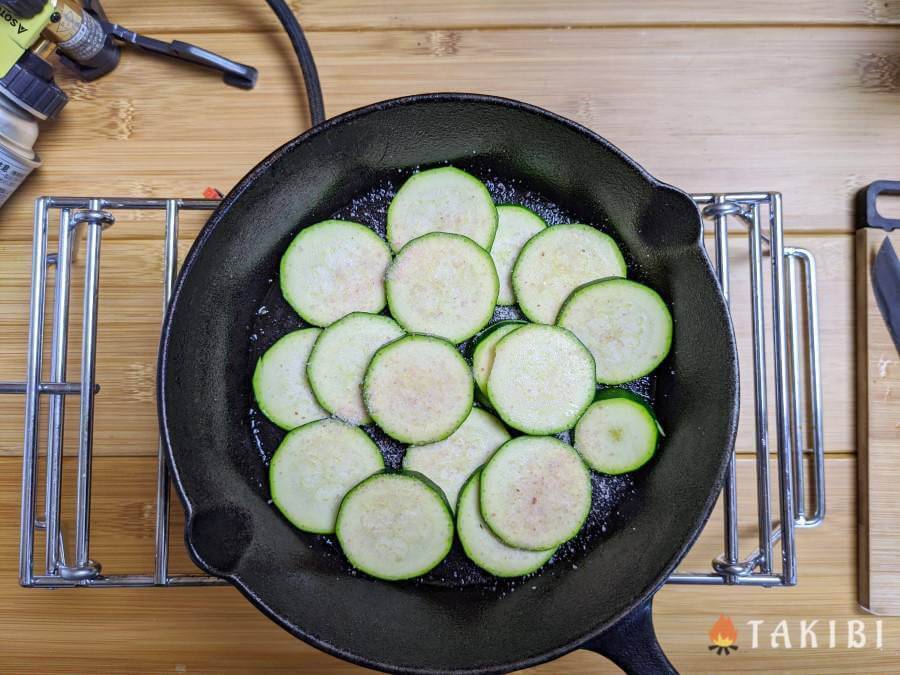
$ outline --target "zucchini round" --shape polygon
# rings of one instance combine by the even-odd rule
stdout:
[[[455,506],[460,488],[475,469],[485,463],[500,446],[510,439],[510,435],[498,419],[484,410],[473,408],[463,424],[446,439],[432,444],[412,446],[407,449],[403,461],[403,468],[421,473],[436,483],[443,491],[452,507]]]
[[[378,447],[362,430],[334,419],[322,419],[298,427],[287,434],[272,457],[269,469],[269,482],[272,501],[285,517],[298,528],[307,532],[325,534],[334,532],[335,521],[340,504],[345,494],[355,485],[367,477],[384,469],[384,462]]]
[[[665,303],[656,291],[640,283],[620,278],[608,278],[586,284],[573,292],[559,313],[558,325],[570,330],[590,349],[595,361],[597,382],[604,384],[619,384],[631,381],[650,373],[661,363],[670,350],[673,326],[671,315]]]
[[[494,535],[482,518],[480,508],[480,469],[466,481],[460,492],[457,507],[457,530],[460,541],[466,554],[476,565],[497,577],[513,577],[525,575],[535,571],[545,564],[558,549],[552,548],[545,551],[529,551],[508,546]]]
[[[659,428],[653,411],[645,401],[631,392],[621,389],[608,389],[600,393],[597,400],[585,412],[576,425],[574,435],[574,446],[591,468],[602,473],[616,475],[636,470],[648,462],[655,453],[659,438]]]
[[[328,413],[320,407],[309,385],[306,373],[307,360],[314,344],[322,331],[317,328],[308,328],[289,333],[278,340],[260,357],[256,365],[252,381],[253,391],[260,410],[272,422],[283,429],[290,430],[312,421],[328,417]]]
[[[535,435],[554,434],[571,428],[595,397],[594,363],[590,353],[572,333],[559,327],[531,324],[519,328],[502,337],[496,345],[494,359],[488,378],[488,398],[496,411],[506,424],[525,433]]]
[[[392,317],[408,331],[437,335],[456,343],[462,342],[476,333],[490,321],[495,307],[499,285],[497,274],[490,255],[470,239],[461,235],[435,232],[410,241],[397,255],[386,276],[387,300]]]
[[[490,250],[497,228],[498,214],[492,199],[486,187],[475,177],[457,168],[448,166],[419,172],[411,176],[400,189],[390,203],[387,214],[386,237],[392,249],[397,252],[410,241],[430,232],[447,232],[466,236],[486,250]]]
[[[372,230],[360,224],[348,221],[327,220],[302,229],[295,237],[282,257],[280,267],[280,285],[284,298],[304,321],[316,326],[327,326],[350,312],[359,311],[377,313],[385,307],[384,276],[391,259],[390,250],[384,241]]]
[[[365,372],[375,352],[383,345],[402,336],[404,332],[394,320],[385,316],[359,312],[354,312],[340,319],[322,331],[313,348],[307,363],[307,374],[311,388],[321,406],[330,413],[352,424],[359,425],[371,423],[371,418],[365,408],[362,397],[362,383]]]
[[[452,514],[444,496],[438,488],[422,477],[410,472],[390,473],[385,472],[369,477],[350,490],[341,503],[336,522],[336,535],[346,557],[355,568],[377,578],[387,580],[403,580],[423,575],[439,564],[446,556],[452,546],[454,527]]]
[[[564,224],[546,228],[528,240],[515,262],[512,273],[512,286],[519,306],[526,317],[537,323],[554,324],[562,304],[574,289],[588,282],[605,277],[626,277],[626,265],[619,248],[611,237],[590,226],[581,224]]]
[[[505,306],[512,305],[516,302],[511,279],[513,265],[525,243],[536,234],[547,227],[542,218],[529,209],[515,205],[503,205],[497,207],[498,217],[497,232],[490,251],[496,267],[500,282],[500,289],[497,304]]]
[[[499,322],[490,326],[475,339],[472,354],[472,367],[474,380],[480,394],[487,400],[487,383],[489,374],[493,364],[496,344],[499,340],[510,332],[526,324],[528,322],[515,320],[508,320]]]
[[[380,348],[373,357],[364,377],[363,396],[369,414],[385,433],[403,443],[418,444],[431,443],[445,439],[458,429],[468,416],[473,406],[473,382],[470,369],[463,358],[453,345],[446,341],[432,336],[414,334],[402,337]]]
[[[532,551],[544,551],[556,547],[574,537],[582,527],[590,512],[592,487],[589,470],[579,455],[572,447],[553,437],[521,436],[504,444],[485,466],[481,473],[480,500],[481,514],[493,533],[509,546]]]

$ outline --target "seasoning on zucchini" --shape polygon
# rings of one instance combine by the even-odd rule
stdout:
[[[362,383],[365,372],[375,352],[383,345],[402,336],[404,332],[394,320],[385,316],[360,312],[354,312],[340,319],[321,332],[308,359],[307,374],[311,388],[321,406],[330,413],[352,424],[359,425],[371,423],[371,418],[365,408],[362,398]]]
[[[403,580],[423,575],[439,564],[446,556],[452,546],[454,527],[452,513],[441,490],[421,476],[411,472],[389,473],[385,472],[369,477],[348,492],[341,504],[336,521],[336,536],[346,557],[354,567],[374,577],[386,580]]]
[[[277,426],[289,430],[315,420],[327,417],[328,413],[320,407],[314,396],[307,380],[306,369],[308,357],[321,331],[317,328],[309,328],[289,333],[278,340],[260,357],[255,368],[252,382],[255,398],[262,413]]]
[[[387,215],[386,236],[391,247],[396,253],[411,240],[431,232],[444,232],[464,235],[486,250],[490,250],[497,228],[498,215],[492,199],[484,184],[472,175],[454,167],[447,166],[423,171],[412,175],[397,192],[388,209]]]
[[[626,277],[626,267],[624,259],[618,247],[611,237],[590,226],[581,224],[564,224],[549,227],[535,235],[525,244],[514,265],[512,275],[512,284],[517,301],[525,316],[536,323],[555,324],[561,305],[574,289],[590,281],[611,276]]]
[[[298,528],[311,533],[327,534],[334,532],[335,521],[340,503],[347,492],[366,477],[384,469],[384,462],[378,447],[361,429],[330,418],[309,423],[288,432],[271,459],[269,470],[269,482],[272,501],[288,520]]]
[[[454,346],[445,340],[431,336],[412,334],[389,343],[376,352],[364,376],[363,395],[368,412],[385,433],[403,443],[419,444],[436,442],[447,438],[466,420],[473,405],[473,379],[468,365]]]
[[[303,320],[315,326],[327,326],[350,312],[359,311],[377,313],[385,307],[384,275],[391,259],[389,247],[377,234],[363,225],[349,221],[327,220],[302,229],[293,240],[282,257],[280,268],[280,283],[283,296]]]
[[[617,278],[609,278],[586,284],[572,293],[559,313],[558,325],[570,330],[590,349],[595,361],[597,382],[605,384],[619,384],[631,381],[650,373],[664,360],[671,346],[673,323],[668,307],[656,291],[635,281]]]

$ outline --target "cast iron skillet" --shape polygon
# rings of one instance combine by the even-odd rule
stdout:
[[[602,653],[630,672],[673,672],[653,633],[649,601],[695,540],[715,502],[736,431],[738,396],[736,351],[729,316],[701,243],[702,223],[689,196],[654,179],[611,144],[585,128],[543,110],[516,101],[468,94],[427,94],[378,103],[329,120],[281,147],[254,168],[229,194],[208,221],[186,259],[165,319],[160,348],[158,398],[161,429],[174,480],[186,511],[186,543],[198,566],[230,581],[261,610],[293,634],[330,653],[376,669],[410,672],[500,672],[531,666],[582,647]],[[424,582],[388,583],[351,573],[338,550],[320,538],[298,532],[268,503],[266,441],[253,414],[249,375],[259,332],[257,310],[270,294],[280,255],[298,229],[346,209],[354,198],[402,178],[398,171],[448,162],[506,178],[526,192],[558,205],[573,218],[602,227],[618,240],[630,263],[629,274],[657,288],[673,310],[674,348],[655,379],[655,406],[667,436],[655,460],[630,478],[629,488],[602,515],[602,527],[532,578],[512,583],[483,583],[456,567]]]

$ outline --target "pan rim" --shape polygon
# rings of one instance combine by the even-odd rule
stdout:
[[[351,121],[392,108],[434,103],[470,102],[502,106],[544,118],[568,128],[612,152],[653,188],[666,190],[680,199],[687,200],[696,209],[690,196],[682,190],[657,179],[624,152],[594,131],[576,122],[535,105],[513,99],[483,94],[455,92],[435,92],[400,97],[377,102],[348,111],[311,128],[272,151],[247,173],[223,199],[207,220],[185,258],[163,319],[157,368],[157,404],[160,434],[173,483],[186,514],[184,540],[191,558],[201,569],[226,580],[240,591],[254,606],[289,633],[316,648],[350,662],[383,671],[433,675],[449,672],[441,669],[399,667],[345,650],[290,623],[273,610],[245,584],[238,571],[232,574],[217,573],[210,569],[195,549],[189,535],[189,525],[196,511],[188,498],[174,458],[172,439],[169,434],[166,404],[166,378],[170,336],[175,310],[186,280],[204,245],[234,203],[273,163],[305,141]],[[652,597],[663,585],[696,541],[710,517],[721,490],[736,438],[739,410],[739,375],[735,335],[727,303],[716,281],[712,265],[702,244],[703,228],[698,211],[697,240],[690,245],[700,250],[704,270],[715,285],[717,308],[725,317],[729,367],[734,376],[734,391],[730,401],[726,444],[721,449],[721,460],[706,500],[687,537],[663,566],[659,575],[648,583],[642,591],[633,597],[611,618],[602,620],[567,642],[547,651],[517,660],[449,671],[459,674],[504,672],[526,668],[553,660],[579,648],[599,636]]]

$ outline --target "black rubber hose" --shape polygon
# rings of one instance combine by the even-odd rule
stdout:
[[[288,35],[299,62],[304,80],[310,113],[313,126],[317,125],[325,120],[324,103],[316,66],[309,46],[298,20],[283,0],[265,0],[278,18]]]

